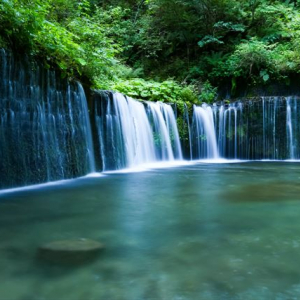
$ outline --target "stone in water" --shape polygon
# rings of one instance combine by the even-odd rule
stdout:
[[[44,259],[54,262],[61,263],[69,263],[73,264],[85,262],[95,258],[101,249],[102,250],[104,247],[104,245],[96,241],[88,239],[79,239],[77,240],[67,240],[55,241],[44,245],[39,248],[39,256]]]

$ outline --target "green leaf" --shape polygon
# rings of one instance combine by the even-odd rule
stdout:
[[[266,73],[263,77],[263,79],[265,82],[269,80],[269,75],[267,74]]]

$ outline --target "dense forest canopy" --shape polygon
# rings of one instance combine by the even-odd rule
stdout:
[[[199,101],[212,101],[215,97],[217,89],[224,85],[229,86],[233,96],[237,87],[244,86],[266,85],[272,82],[289,83],[291,78],[297,76],[300,70],[300,1],[256,0],[119,0],[0,0],[0,47],[9,48],[16,52],[40,59],[46,66],[59,68],[66,76],[78,78],[96,88],[117,90],[138,98],[154,100],[182,100],[193,103]]]

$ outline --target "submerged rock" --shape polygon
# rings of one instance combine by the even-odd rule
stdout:
[[[234,190],[227,190],[223,193],[226,199],[232,201],[287,201],[300,200],[300,186],[297,182],[275,181],[265,182],[240,186]]]
[[[53,262],[59,263],[74,264],[86,262],[96,258],[98,254],[104,247],[104,245],[96,241],[88,239],[77,239],[73,240],[63,240],[51,242],[46,244],[39,247],[38,252],[39,257],[46,260]]]

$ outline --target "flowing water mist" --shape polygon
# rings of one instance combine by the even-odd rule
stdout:
[[[219,156],[217,145],[216,135],[214,123],[214,119],[213,112],[211,106],[204,105],[201,107],[194,106],[193,122],[192,127],[193,135],[193,158],[212,158],[217,159]]]
[[[154,130],[156,147],[157,147],[157,157],[165,161],[175,160],[175,158],[182,159],[182,153],[181,148],[177,126],[175,118],[174,113],[171,106],[167,104],[160,102],[155,103],[147,102],[148,109],[150,122]]]
[[[185,158],[194,160],[203,159],[217,159],[221,158],[254,160],[267,159],[300,159],[300,128],[298,120],[300,109],[298,97],[266,97],[234,102],[229,104],[221,103],[212,105],[193,106],[193,116],[188,114],[188,109],[185,105],[177,121],[171,104],[158,102],[137,101],[118,93],[104,91],[100,92],[95,91],[94,96],[87,101],[83,88],[79,83],[61,80],[55,72],[44,70],[38,65],[16,59],[1,49],[0,56],[1,63],[0,96],[0,188],[7,188],[77,177],[96,171],[108,171],[132,168],[151,163],[176,161]],[[180,129],[183,134],[180,139],[177,123],[181,125]]]
[[[300,131],[298,119],[299,113],[298,97],[262,97],[264,98],[245,101],[239,101],[228,104],[222,104],[210,106],[198,107],[194,107],[192,138],[193,143],[192,152],[193,159],[222,157],[223,158],[252,160],[269,159],[275,160],[286,159],[300,159],[300,145],[299,141]]]
[[[91,127],[88,104],[85,93],[80,83],[63,80],[53,71],[45,70],[38,65],[14,58],[15,57],[1,49],[0,54],[1,69],[0,90],[0,188],[9,188],[65,179],[78,177],[97,171],[115,170],[134,167],[153,162],[182,160],[182,151],[175,116],[172,108],[169,104],[144,102],[137,101],[118,93],[104,92],[101,102],[91,98],[93,122]]]
[[[295,159],[294,147],[293,128],[292,120],[291,103],[290,104],[291,99],[289,97],[287,100],[287,106],[286,110],[287,114],[286,116],[287,128],[287,143],[289,147],[289,151],[290,159]]]
[[[81,85],[77,83],[62,82],[54,72],[42,70],[37,64],[32,71],[32,66],[14,59],[11,55],[1,50],[0,55],[1,76],[0,91],[0,139],[1,143],[0,152],[0,188],[19,186],[82,176],[95,170],[94,158],[90,124],[85,95]]]
[[[161,161],[172,161],[176,159],[182,159],[182,153],[176,121],[172,107],[170,105],[158,102],[154,103],[150,102],[141,102],[134,100],[119,93],[109,93],[101,92],[101,99],[96,98],[94,103],[95,109],[94,113],[100,154],[102,161],[102,166],[104,171],[136,167],[144,164]]]

